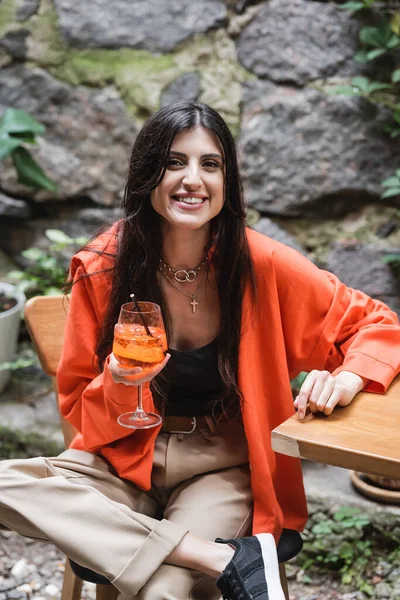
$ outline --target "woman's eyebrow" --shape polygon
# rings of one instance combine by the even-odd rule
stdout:
[[[205,154],[201,155],[201,158],[215,158],[220,160],[224,163],[223,158],[220,154],[216,153],[207,153],[209,154]],[[187,154],[176,151],[171,150],[170,154],[173,155],[178,156],[182,158],[187,158]]]

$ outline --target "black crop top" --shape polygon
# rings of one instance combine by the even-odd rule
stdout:
[[[218,369],[218,337],[209,344],[197,349],[185,351],[180,351],[172,349],[168,350],[171,355],[170,359],[163,371],[163,377],[159,383],[167,395],[167,401],[165,409],[165,415],[184,416],[197,416],[211,414],[212,408],[215,402],[223,396],[223,382]]]

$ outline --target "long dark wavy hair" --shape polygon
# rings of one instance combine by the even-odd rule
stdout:
[[[216,135],[222,147],[225,163],[225,195],[223,209],[211,222],[211,238],[214,251],[211,261],[216,267],[218,292],[221,309],[218,355],[218,368],[225,387],[220,409],[226,414],[242,397],[237,383],[238,353],[241,330],[242,303],[245,284],[249,282],[254,296],[256,290],[254,273],[245,231],[245,210],[242,181],[239,171],[235,142],[224,120],[216,111],[206,104],[182,101],[170,105],[158,111],[149,118],[139,133],[133,146],[130,160],[129,173],[122,204],[124,216],[118,230],[118,247],[112,274],[112,289],[103,327],[99,334],[96,350],[98,362],[101,367],[110,351],[114,328],[122,304],[129,301],[130,294],[134,292],[136,297],[160,304],[166,322],[167,334],[171,327],[167,307],[157,277],[162,248],[161,218],[151,205],[151,192],[157,187],[164,177],[173,140],[178,133],[200,127],[206,128]],[[159,391],[156,379],[152,383],[154,390]]]

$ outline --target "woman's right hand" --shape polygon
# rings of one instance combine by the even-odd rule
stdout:
[[[127,386],[136,386],[150,381],[159,374],[161,370],[165,367],[171,356],[171,355],[167,353],[163,362],[152,368],[145,371],[140,367],[128,368],[130,367],[124,367],[118,362],[113,353],[111,353],[109,358],[108,367],[115,383],[120,383]]]

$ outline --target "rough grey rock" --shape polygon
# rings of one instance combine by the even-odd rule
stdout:
[[[181,100],[195,101],[199,98],[201,90],[200,83],[200,76],[196,73],[186,73],[178,78],[167,87],[163,92],[161,98],[161,107],[164,107],[174,102]]]
[[[382,180],[392,174],[399,164],[400,148],[383,133],[377,121],[376,109],[362,99],[328,95],[313,89],[300,90],[290,87],[277,86],[268,82],[254,81],[244,86],[242,129],[239,142],[247,198],[250,204],[260,211],[269,215],[302,216],[309,214],[327,217],[354,210],[355,204],[365,204],[371,201],[379,201]]]
[[[18,21],[24,21],[28,19],[36,13],[38,9],[40,4],[40,0],[23,0],[22,4],[19,8],[17,12],[16,17]]]
[[[172,50],[181,42],[195,33],[205,32],[225,24],[227,16],[227,6],[220,0],[199,0],[195,2],[188,0],[132,0],[128,2],[124,0],[94,0],[90,2],[72,2],[68,0],[55,0],[61,30],[68,44],[80,48],[95,47],[110,48],[129,47],[145,49],[154,52],[164,52]]]
[[[16,31],[12,31],[5,35],[0,41],[0,48],[4,48],[11,56],[18,60],[24,60],[26,57],[26,39],[29,35],[29,31],[24,29]]]
[[[386,251],[380,250],[372,245],[357,243],[335,243],[327,257],[325,267],[336,275],[347,285],[353,288],[359,289],[374,298],[384,302],[400,314],[400,291],[394,276],[389,266],[381,260],[386,254],[394,252],[394,250]]]
[[[375,597],[378,598],[382,599],[391,598],[392,596],[392,589],[390,585],[384,582],[381,582],[376,585],[375,590]]]
[[[57,80],[44,70],[17,65],[0,71],[0,113],[9,105],[28,112],[46,126],[45,135],[38,138],[38,145],[29,149],[45,172],[56,181],[59,187],[58,199],[63,200],[83,196],[103,205],[113,205],[121,199],[128,166],[130,150],[137,131],[136,125],[126,112],[124,104],[115,88],[107,87],[101,90],[91,89],[81,86],[75,88]],[[3,169],[0,178],[1,190],[13,196],[30,197],[40,201],[55,196],[49,192],[35,191],[17,183],[14,169],[9,161],[8,168]]]
[[[26,219],[30,217],[31,213],[31,209],[28,203],[23,200],[19,199],[10,198],[4,194],[0,193],[0,217],[6,217],[21,218]]]
[[[257,231],[302,253],[305,256],[307,256],[307,252],[301,246],[298,242],[283,229],[276,224],[271,220],[267,218],[262,218],[255,224],[253,228]]]
[[[46,250],[49,245],[49,241],[45,234],[46,229],[60,229],[72,238],[83,237],[89,238],[102,228],[121,218],[121,213],[119,209],[97,208],[82,208],[78,205],[63,203],[58,207],[57,214],[43,218],[14,221],[11,229],[7,223],[0,222],[0,248],[20,263],[18,257],[22,250],[32,246]],[[65,266],[67,267],[73,249],[68,248],[65,253],[67,258]]]
[[[358,36],[358,24],[344,11],[340,11],[335,5],[311,2],[304,0],[272,0],[266,2],[253,21],[243,29],[237,43],[239,59],[245,67],[260,77],[265,77],[276,82],[291,83],[302,85],[312,80],[329,77],[333,75],[344,75],[353,72],[358,68],[352,59],[357,50]]]

